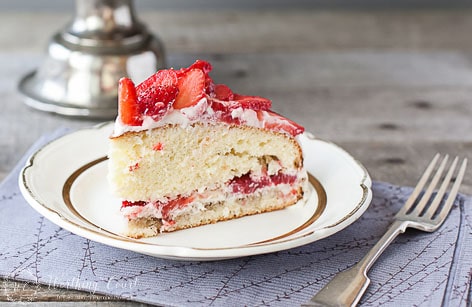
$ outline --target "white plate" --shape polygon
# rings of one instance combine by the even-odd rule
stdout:
[[[305,165],[310,174],[311,192],[306,199],[286,209],[160,235],[154,238],[132,239],[120,235],[126,226],[126,222],[120,214],[120,201],[109,193],[106,177],[107,171],[107,162],[108,138],[113,128],[112,124],[105,124],[89,129],[81,130],[62,137],[48,144],[31,156],[20,174],[19,181],[20,190],[31,206],[52,222],[80,236],[112,246],[158,257],[185,260],[217,260],[273,252],[292,248],[316,241],[338,232],[352,223],[367,209],[372,197],[370,177],[364,167],[341,148],[331,143],[317,139],[308,133],[301,135],[299,139],[304,153]]]

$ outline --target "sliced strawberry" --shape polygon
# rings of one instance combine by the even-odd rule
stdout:
[[[161,70],[156,73],[140,84],[136,88],[138,101],[141,113],[145,115],[151,116],[154,120],[158,120],[164,116],[171,107],[178,93],[178,82],[177,73],[173,70]]]
[[[205,79],[205,90],[206,94],[210,95],[214,95],[213,94],[215,90],[215,85],[212,79],[211,79],[208,74]]]
[[[119,84],[118,101],[119,101],[118,108],[118,113],[121,120],[123,124],[131,126],[140,126],[142,123],[142,119],[137,100],[136,89],[134,84],[131,79],[127,78],[122,78],[119,80]]]
[[[214,91],[215,84],[209,75],[209,73],[212,69],[212,65],[209,62],[201,60],[196,60],[193,64],[188,67],[184,68],[182,68],[177,72],[178,74],[179,79],[180,78],[184,76],[190,71],[196,69],[201,70],[205,76],[205,92],[209,95],[211,95]]]
[[[168,70],[160,70],[141,83],[136,87],[137,92],[140,93],[145,92],[146,89],[153,87],[157,86],[155,85],[162,86],[166,86],[164,87],[170,86],[177,85],[178,80],[177,79],[177,73],[175,70],[171,69],[166,69]]]
[[[214,90],[215,98],[225,101],[229,101],[234,99],[234,94],[233,92],[227,85],[223,84],[216,84]]]
[[[188,71],[179,79],[178,86],[179,91],[173,105],[174,109],[180,109],[195,105],[204,97],[205,93],[205,76],[202,70],[198,69],[193,69]]]
[[[122,208],[134,206],[144,206],[148,203],[144,201],[129,201],[125,200],[123,201],[122,202]]]
[[[229,181],[228,186],[235,193],[239,193],[248,194],[253,193],[259,189],[269,186],[277,185],[282,184],[293,184],[298,177],[290,175],[284,174],[279,172],[279,173],[272,175],[265,175],[255,180],[252,178],[250,173],[248,173],[239,177],[235,177]]]
[[[294,136],[303,133],[305,129],[300,125],[291,120],[284,117],[276,113],[271,111],[258,111],[258,118],[264,118],[264,128],[268,129],[282,132],[286,132]],[[265,112],[265,114],[261,113]]]
[[[211,106],[214,111],[226,112],[231,112],[229,104],[224,101],[212,98],[209,98],[210,103],[211,101]]]
[[[212,69],[212,65],[208,62],[203,60],[196,60],[192,65],[187,68],[183,69],[188,71],[194,69],[201,69],[206,76]]]
[[[211,108],[215,111],[215,115],[218,120],[231,124],[239,125],[240,123],[240,119],[238,118],[233,118],[232,115],[232,111],[240,107],[236,102],[232,101],[225,101],[212,98],[208,99],[211,103]]]
[[[263,97],[255,96],[250,96],[244,95],[234,94],[234,100],[238,102],[244,110],[245,109],[251,109],[256,111],[261,110],[269,110],[271,107],[271,100],[268,99]]]

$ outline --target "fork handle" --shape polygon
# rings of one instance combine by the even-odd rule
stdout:
[[[399,234],[404,232],[408,226],[408,222],[395,220],[391,225],[386,232],[368,253],[353,267],[338,274],[319,292],[308,302],[301,306],[355,306],[359,301],[371,281],[367,276],[367,272],[372,265],[386,248]]]

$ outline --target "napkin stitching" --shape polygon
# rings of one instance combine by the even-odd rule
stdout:
[[[467,252],[465,251],[462,253],[463,250],[467,248],[470,243],[466,241],[467,234],[471,235],[472,231],[472,224],[470,220],[470,217],[467,212],[466,207],[466,200],[461,196],[462,203],[461,201],[461,221],[464,225],[463,233],[461,234],[464,238],[457,241],[462,243],[460,249],[461,247],[461,254],[465,255]],[[470,306],[471,290],[472,267],[469,268],[469,273],[466,279],[465,283],[466,289],[464,289],[462,293],[457,290],[455,291],[451,291],[451,297],[455,293],[460,296],[460,303],[465,302],[466,306]],[[458,262],[456,270],[454,273],[454,278],[460,274],[457,271],[461,265]],[[459,285],[456,283],[453,290],[454,290],[460,287],[460,283]]]
[[[376,291],[372,292],[369,298],[366,302],[371,304],[381,300],[387,297],[387,300],[381,301],[380,304],[384,304],[390,302],[398,296],[402,294],[400,290],[396,295],[391,295],[390,291],[398,288],[403,286],[409,280],[414,277],[418,274],[422,273],[425,268],[432,266],[436,263],[432,262],[426,264],[408,277],[404,279],[396,280],[396,277],[400,275],[405,272],[404,269],[410,266],[414,262],[418,260],[422,255],[427,253],[428,248],[439,239],[441,238],[444,233],[443,231],[437,231],[433,238],[432,237],[421,251],[402,266],[399,271],[390,276],[390,278],[385,281],[383,286],[379,287]],[[421,282],[430,276],[426,275],[411,284],[407,284],[411,287]],[[442,258],[452,246],[448,246],[437,258],[438,259]],[[437,288],[447,280],[447,276],[444,281],[443,279],[435,288]],[[390,288],[386,291],[382,291],[384,286],[387,286],[388,284]],[[451,264],[451,262],[445,262],[442,266],[438,268]],[[380,293],[380,296],[376,297],[373,296],[377,293]],[[428,296],[426,296],[423,302],[427,302]]]
[[[93,243],[91,246],[91,241],[87,238],[84,243],[85,247],[81,248],[84,250],[84,254],[82,260],[81,258],[82,263],[81,266],[78,271],[79,273],[79,278],[81,277],[83,273],[86,268],[89,268],[91,273],[95,276],[96,276],[96,269],[94,265],[96,261],[92,259],[94,254],[93,249]]]
[[[448,274],[449,278],[446,286],[444,290],[444,294],[443,299],[441,306],[449,306],[450,299],[453,294],[453,288],[456,281],[456,275],[458,264],[454,261],[459,258],[462,253],[462,248],[463,250],[462,244],[457,244],[463,241],[463,231],[462,225],[463,227],[464,213],[464,200],[459,195],[457,199],[459,203],[460,212],[459,227],[455,246],[452,258],[452,264],[449,270]]]

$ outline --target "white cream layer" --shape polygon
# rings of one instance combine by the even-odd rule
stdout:
[[[206,211],[206,204],[214,203],[247,197],[249,195],[257,195],[265,192],[271,189],[277,188],[283,195],[289,195],[293,189],[293,186],[289,184],[280,184],[275,186],[269,186],[259,189],[253,194],[233,193],[225,192],[220,190],[207,193],[202,198],[196,197],[196,199],[182,208],[177,207],[170,210],[168,214],[169,219],[172,220],[183,214],[189,213],[196,214],[200,211]],[[148,218],[156,218],[161,219],[163,218],[162,207],[155,205],[152,201],[143,206],[130,206],[121,208],[122,213],[129,219]],[[306,184],[306,179],[302,185],[302,187],[305,193],[307,191]],[[300,186],[299,182],[296,186]]]
[[[206,97],[203,97],[196,105],[178,110],[173,109],[165,115],[160,120],[156,121],[150,116],[144,116],[142,126],[131,126],[123,124],[119,117],[116,119],[113,132],[112,137],[117,137],[128,132],[140,132],[167,125],[179,125],[183,127],[186,127],[195,123],[205,123],[209,124],[218,122],[218,112],[222,112],[213,110]],[[232,111],[231,116],[234,120],[239,120],[241,124],[258,128],[262,128],[268,123],[275,125],[280,122],[282,127],[283,121],[281,118],[273,116],[269,113],[265,111],[260,112],[262,113],[261,119],[259,119],[256,111],[249,109],[243,109],[241,106]]]

